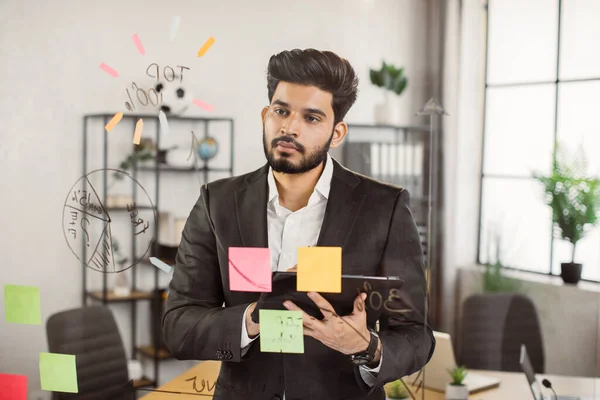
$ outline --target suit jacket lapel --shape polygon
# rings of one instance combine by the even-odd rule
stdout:
[[[266,177],[269,167],[267,163],[264,166],[247,177],[247,184],[235,193],[236,215],[243,247],[268,247],[267,208],[268,185]]]
[[[339,164],[336,160],[332,158],[334,168],[330,191],[325,214],[317,244],[317,246],[322,246],[343,247],[349,235],[367,194],[355,189],[360,180],[351,172]]]
[[[332,158],[334,168],[330,191],[325,214],[316,246],[324,246],[343,247],[349,235],[366,196],[364,192],[355,190],[360,181],[355,175]],[[268,234],[266,210],[268,191],[268,186],[266,175],[269,169],[268,163],[247,177],[247,185],[245,185],[235,193],[236,214],[243,247],[268,247]]]

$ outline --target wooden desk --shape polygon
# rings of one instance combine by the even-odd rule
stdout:
[[[220,361],[203,361],[174,379],[158,388],[162,392],[151,392],[141,398],[144,400],[195,400],[210,399],[214,393],[215,385],[220,367]],[[501,382],[499,387],[470,395],[468,399],[477,400],[531,400],[532,396],[524,374],[513,372],[483,371],[472,370],[471,372],[499,378]],[[571,396],[579,396],[600,399],[600,379],[549,375],[536,375],[541,386],[541,380],[545,378],[549,379],[558,395]],[[443,393],[425,389],[425,400],[446,400]],[[196,390],[194,390],[194,384],[192,378],[196,378]],[[416,398],[421,399],[420,391]],[[194,394],[206,394],[206,396],[199,396]],[[416,388],[412,388],[413,394]],[[548,393],[544,387],[544,393]]]

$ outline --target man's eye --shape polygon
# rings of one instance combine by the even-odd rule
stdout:
[[[275,109],[275,113],[280,114],[278,115],[283,115],[287,112],[285,110],[281,109]]]
[[[318,118],[316,118],[312,116],[308,116],[307,118],[309,121],[310,122],[317,122],[319,121]]]

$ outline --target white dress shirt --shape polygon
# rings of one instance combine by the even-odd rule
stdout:
[[[333,163],[329,154],[327,154],[327,160],[322,173],[305,207],[293,212],[280,205],[279,196],[272,169],[270,167],[267,177],[269,190],[267,204],[268,236],[268,245],[270,250],[271,264],[272,271],[284,271],[297,265],[297,251],[298,247],[316,246],[324,217],[333,173]],[[366,384],[372,386],[375,380],[375,376],[380,370],[383,354],[381,354],[380,363],[376,368],[371,369],[361,365],[359,371]],[[251,343],[259,337],[249,338],[245,325],[247,308],[242,320],[241,346],[242,350],[242,355],[246,353]]]

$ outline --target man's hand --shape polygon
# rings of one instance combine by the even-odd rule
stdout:
[[[249,307],[246,313],[245,326],[249,337],[252,338],[256,337],[260,332],[260,328],[258,323],[253,322],[251,318],[251,315],[254,310],[256,306],[256,302],[253,302]]]
[[[290,301],[285,301],[284,305],[287,309],[302,311],[303,324],[304,328],[304,335],[310,336],[319,341],[328,347],[347,355],[353,354],[367,350],[371,336],[366,324],[366,314],[364,301],[366,297],[366,293],[361,293],[355,298],[354,303],[353,312],[347,316],[341,317],[336,314],[333,308],[320,294],[313,292],[309,292],[308,295],[311,299],[320,309],[324,317],[324,320],[319,320],[307,314]],[[374,361],[379,361],[380,351],[378,351]],[[382,343],[378,343],[379,350]]]

